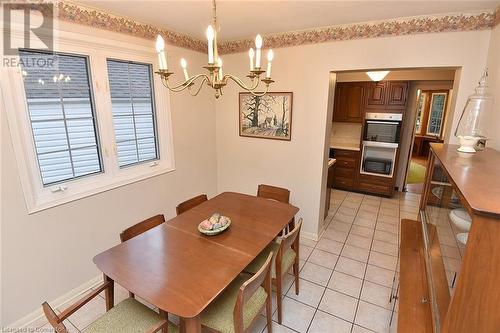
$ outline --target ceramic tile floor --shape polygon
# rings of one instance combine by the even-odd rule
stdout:
[[[273,333],[364,333],[368,332],[389,333],[397,332],[397,301],[390,302],[391,288],[398,271],[398,251],[400,218],[416,219],[420,195],[405,193],[396,193],[394,198],[384,198],[341,191],[333,190],[330,209],[326,222],[326,227],[318,242],[301,238],[300,261],[301,265],[300,278],[300,295],[295,295],[292,275],[286,275],[283,299],[283,325],[277,324],[276,301],[276,294],[273,295]],[[70,332],[78,332],[104,313],[105,305],[102,295],[82,308],[67,320],[66,324]],[[256,322],[252,331],[256,333],[267,332],[265,316],[260,316]],[[115,296],[115,303],[125,298],[129,295],[122,287],[116,285]],[[50,327],[44,319],[30,325],[40,331],[49,332]],[[169,316],[174,322],[179,321],[173,316]]]

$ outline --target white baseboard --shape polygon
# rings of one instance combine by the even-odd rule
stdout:
[[[73,301],[84,293],[102,283],[103,279],[102,275],[99,275],[86,282],[61,296],[54,300],[49,302],[50,306],[54,308],[58,308],[67,304]],[[36,321],[40,320],[44,315],[41,305],[38,309],[14,322],[7,326],[9,328],[21,329],[26,328],[30,325]]]

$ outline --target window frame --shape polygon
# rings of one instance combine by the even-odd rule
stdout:
[[[431,94],[429,101],[429,105],[427,118],[426,135],[430,136],[434,136],[441,137],[443,130],[446,115],[448,99],[448,92],[442,91],[432,91]],[[434,98],[437,95],[444,95],[444,100],[440,126],[439,131],[439,133],[429,133],[430,123],[431,123],[432,109],[432,105]]]
[[[59,31],[57,52],[87,56],[90,75],[90,83],[95,105],[95,121],[101,153],[102,169],[101,173],[61,182],[53,186],[44,187],[38,165],[27,105],[26,95],[20,67],[4,67],[0,69],[3,79],[0,83],[3,94],[0,98],[6,111],[13,146],[28,213],[33,213],[156,176],[175,170],[175,166],[169,92],[163,86],[158,76],[153,75],[152,86],[157,125],[158,159],[124,168],[119,168],[111,109],[111,102],[106,59],[110,58],[150,64],[152,70],[158,66],[156,55],[153,48],[116,41],[111,43],[109,39],[70,32]],[[13,41],[23,42],[23,31],[12,31]]]

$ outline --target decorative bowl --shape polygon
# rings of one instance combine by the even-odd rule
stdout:
[[[203,234],[208,236],[212,236],[217,235],[225,231],[229,227],[231,223],[231,219],[218,213],[214,213],[210,218],[201,222],[198,226],[198,231]]]

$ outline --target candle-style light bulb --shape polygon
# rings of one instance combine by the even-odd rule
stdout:
[[[248,56],[249,54],[250,64],[250,71],[253,71],[254,69],[254,59],[255,53],[253,48],[250,48],[249,51]]]
[[[213,41],[214,43],[215,32],[212,26],[210,25],[209,25],[206,32],[206,35],[208,43],[208,62],[209,64],[213,64],[214,62],[214,46]]]
[[[157,35],[156,45],[156,49],[158,54],[158,58],[159,68],[163,70],[167,70],[168,69],[165,51],[165,44],[164,40],[161,35]]]
[[[256,57],[255,66],[256,68],[260,68],[261,58],[261,50],[263,42],[260,34],[259,33],[256,37],[255,41],[256,51]]]
[[[218,58],[217,65],[219,67],[218,74],[218,79],[221,80],[222,80],[223,76],[222,64],[223,64],[222,60],[219,56]]]
[[[187,61],[183,58],[181,58],[181,67],[182,67],[185,79],[186,80],[190,79],[189,78],[189,76],[187,70]]]
[[[267,66],[266,77],[269,78],[271,77],[271,70],[272,62],[274,55],[273,51],[274,50],[270,49],[267,54],[267,59],[268,61]]]

